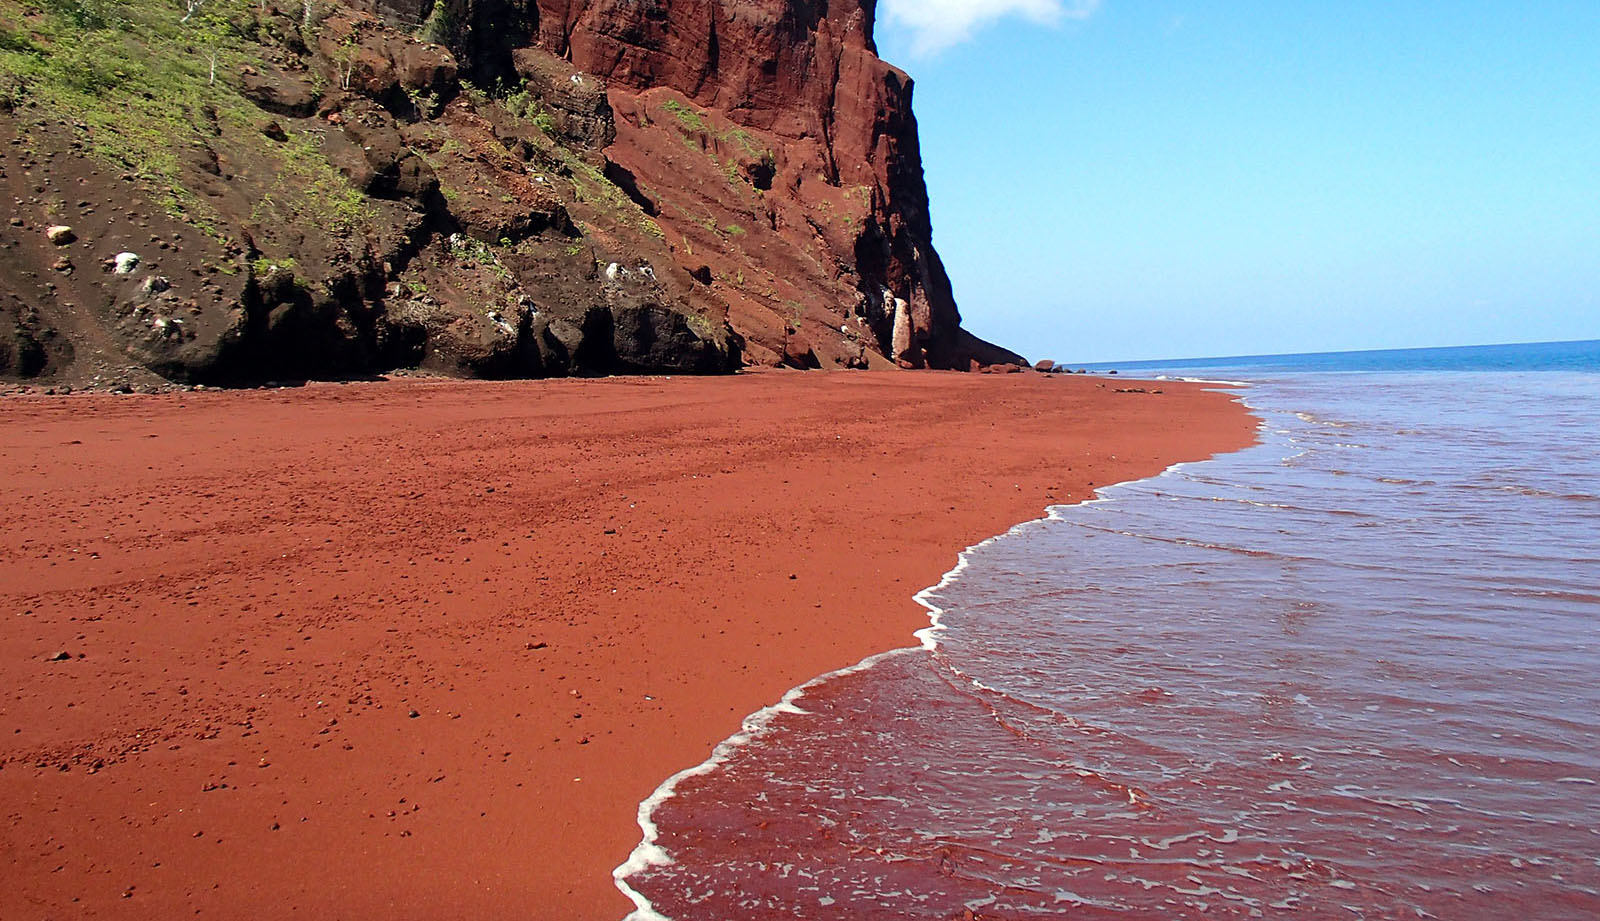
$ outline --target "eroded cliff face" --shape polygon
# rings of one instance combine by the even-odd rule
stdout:
[[[909,78],[877,58],[872,35],[874,2],[867,2],[743,4],[702,0],[660,4],[652,11],[616,1],[591,4],[562,3],[541,22],[540,39],[584,69],[609,75],[620,120],[615,159],[662,187],[683,195],[689,189],[672,179],[697,172],[685,157],[666,156],[676,133],[700,148],[705,159],[730,163],[745,182],[703,197],[735,217],[748,215],[748,236],[683,233],[734,273],[747,260],[773,277],[769,285],[728,286],[735,325],[748,327],[753,346],[776,351],[786,361],[846,364],[876,354],[916,366],[959,367],[1009,358],[964,335],[944,267],[934,250]],[[677,88],[710,112],[710,131],[651,117],[666,95],[659,87]],[[790,329],[780,348],[771,330]]]
[[[363,0],[317,13],[242,0],[204,0],[218,46],[169,54],[195,27],[153,0],[129,0],[116,39],[125,49],[92,93],[60,62],[61,46],[101,27],[0,0],[0,123],[0,178],[17,214],[0,235],[0,259],[13,269],[0,294],[0,375],[49,375],[87,365],[110,374],[124,358],[170,379],[204,381],[335,376],[409,367],[491,378],[636,370],[721,371],[746,363],[803,367],[960,367],[1020,361],[964,332],[932,238],[908,77],[875,56],[872,2],[777,0]],[[130,129],[117,108],[163,105],[147,88],[171,86],[166,133]],[[151,71],[141,87],[123,84],[130,59]],[[47,241],[47,228],[75,223],[73,242]],[[140,257],[125,273],[117,257],[131,251]]]
[[[878,58],[873,37],[875,0],[540,0],[519,5],[498,0],[439,0],[458,31],[452,46],[483,79],[519,78],[517,45],[534,44],[607,83],[617,135],[605,152],[635,199],[643,202],[666,232],[680,266],[709,282],[728,303],[732,325],[745,337],[747,361],[811,367],[896,364],[966,369],[973,363],[1014,362],[1018,357],[963,332],[948,278],[934,248],[909,77]],[[401,17],[436,15],[435,7],[403,0],[374,0],[374,10]]]

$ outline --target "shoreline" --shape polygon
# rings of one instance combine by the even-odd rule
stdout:
[[[680,781],[718,769],[738,747],[745,746],[769,728],[771,720],[784,713],[801,713],[798,703],[809,691],[835,679],[865,671],[893,656],[934,651],[938,646],[938,636],[947,629],[941,618],[947,612],[932,601],[936,593],[952,584],[967,568],[970,555],[1024,528],[1061,518],[1060,510],[1110,500],[1102,495],[1104,490],[1166,476],[1198,461],[1180,461],[1149,477],[1136,478],[1094,488],[1093,496],[1074,502],[1048,505],[1041,516],[1016,523],[1005,531],[969,545],[959,552],[956,565],[942,575],[939,581],[916,592],[912,599],[924,608],[928,624],[911,635],[920,645],[907,645],[877,652],[855,663],[818,675],[787,691],[781,699],[746,716],[738,731],[719,742],[704,761],[671,775],[640,803],[637,822],[644,835],[627,860],[611,871],[615,885],[636,907],[623,921],[670,921],[658,912],[648,898],[628,884],[628,878],[651,867],[669,864],[672,856],[658,845],[659,831],[654,822],[654,811],[674,795]]]
[[[1142,482],[1158,480],[1199,462],[1204,460],[1175,462],[1156,474],[1095,487],[1092,495],[1075,502],[1048,505],[1043,515],[1014,524],[1005,531],[968,546],[959,553],[956,565],[942,575],[939,581],[917,592],[912,598],[925,609],[929,625],[912,634],[920,643],[876,652],[858,662],[816,676],[787,691],[780,700],[745,717],[738,731],[719,742],[704,761],[673,774],[640,803],[637,820],[643,837],[628,858],[611,872],[616,886],[635,906],[623,921],[672,921],[657,911],[650,899],[627,882],[632,875],[672,863],[673,857],[659,845],[659,830],[653,819],[655,811],[676,794],[677,785],[687,779],[717,770],[738,750],[769,730],[771,721],[781,715],[803,713],[798,703],[813,689],[835,679],[866,671],[894,656],[937,650],[938,636],[947,629],[941,618],[947,611],[933,602],[937,593],[951,585],[967,568],[971,555],[1027,527],[1036,526],[1044,522],[1064,520],[1063,510],[1115,500],[1103,494],[1107,490]],[[1243,408],[1259,418],[1258,413],[1240,394],[1232,394]],[[1225,382],[1185,379],[1186,383],[1212,385]],[[1230,391],[1249,387],[1247,383],[1234,383]],[[1266,427],[1263,420],[1255,429],[1258,433]],[[1261,444],[1259,434],[1252,446]]]
[[[929,615],[911,596],[949,570],[949,554],[1106,486],[1254,442],[1255,422],[1232,396],[1166,381],[1164,394],[1116,394],[1092,376],[766,373],[729,379],[659,378],[545,382],[318,385],[286,391],[7,401],[5,463],[21,474],[0,507],[11,528],[0,553],[0,594],[31,619],[4,642],[3,804],[14,817],[4,857],[15,891],[0,898],[0,914],[72,906],[130,918],[154,912],[280,918],[287,906],[322,917],[519,915],[618,919],[630,909],[610,874],[640,839],[634,813],[662,778],[699,761],[749,714],[809,679],[908,643]]]

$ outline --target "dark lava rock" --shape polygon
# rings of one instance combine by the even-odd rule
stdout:
[[[730,353],[713,340],[695,331],[686,316],[657,306],[650,305],[622,309],[614,312],[613,343],[618,369],[628,371],[672,371],[692,373],[712,373],[725,372],[737,367],[737,355]]]
[[[254,73],[246,73],[240,77],[240,94],[264,110],[276,115],[292,118],[307,118],[315,113],[320,95],[311,84],[300,76],[267,66]]]

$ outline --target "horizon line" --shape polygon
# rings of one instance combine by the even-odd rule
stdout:
[[[1183,358],[1129,359],[1120,361],[1062,362],[1058,364],[1064,367],[1069,365],[1088,368],[1118,364],[1125,366],[1159,364],[1173,364],[1260,359],[1392,353],[1422,351],[1443,351],[1512,346],[1565,345],[1600,343],[1600,338],[1584,338],[1580,339],[1540,340],[1466,344],[1435,346],[1416,346],[1327,350],[1181,357]]]

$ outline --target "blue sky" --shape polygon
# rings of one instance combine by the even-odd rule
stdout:
[[[1027,355],[1071,362],[1600,338],[1600,2],[1192,2],[1164,0],[885,0],[880,4],[879,53],[913,75],[938,250],[949,268],[967,327]]]

